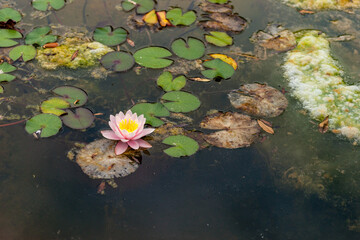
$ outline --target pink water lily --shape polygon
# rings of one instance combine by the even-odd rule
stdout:
[[[150,128],[143,128],[146,120],[143,115],[137,116],[136,112],[133,114],[129,109],[125,115],[121,111],[114,116],[110,115],[109,127],[113,130],[104,130],[100,132],[105,138],[113,140],[119,140],[115,148],[115,154],[119,155],[123,153],[127,150],[128,146],[134,149],[139,149],[139,147],[146,148],[152,147],[149,143],[141,139],[143,137],[153,132],[156,129]]]

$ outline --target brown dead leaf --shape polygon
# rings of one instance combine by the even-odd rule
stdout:
[[[247,20],[236,14],[218,13],[212,13],[208,16],[211,20],[200,22],[201,26],[207,29],[219,31],[236,32],[238,33],[241,32],[246,28],[247,24]]]
[[[305,9],[299,11],[299,13],[303,15],[308,14],[313,14],[316,12],[309,10],[303,10]]]
[[[132,39],[127,38],[126,40],[128,44],[132,47],[135,47],[135,45],[134,41],[130,40]]]
[[[329,116],[326,116],[324,120],[318,125],[319,128],[318,129],[320,133],[325,133],[327,132],[329,128],[328,126],[329,120]]]
[[[204,78],[194,77],[196,78],[188,78],[191,80],[201,82],[208,82],[212,80]]]
[[[205,2],[201,4],[200,7],[204,12],[213,13],[232,13],[233,9],[234,8],[230,5],[226,4],[218,4],[207,2]]]
[[[274,131],[272,127],[267,124],[268,122],[264,120],[260,119],[258,120],[257,121],[258,125],[266,132],[272,134],[274,134]]]

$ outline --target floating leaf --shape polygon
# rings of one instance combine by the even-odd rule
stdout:
[[[156,13],[160,26],[164,27],[168,26],[172,26],[172,25],[168,19],[166,17],[166,11],[158,11],[160,12],[156,12]]]
[[[9,47],[14,46],[18,44],[19,43],[11,39],[17,39],[22,38],[22,34],[17,31],[9,29],[0,29],[0,47]]]
[[[42,11],[47,11],[49,5],[56,10],[58,10],[65,6],[65,1],[63,0],[33,0],[32,2],[32,6],[36,9]]]
[[[151,125],[154,127],[162,126],[161,125],[165,123],[157,117],[166,117],[170,115],[169,111],[165,108],[163,104],[159,103],[139,103],[132,107],[131,110],[139,115],[143,114],[146,119],[146,123]]]
[[[253,143],[257,137],[260,131],[259,125],[256,121],[251,119],[249,116],[236,113],[226,112],[228,113],[219,113],[206,117],[200,124],[201,128],[217,130],[221,130],[210,134],[204,134],[203,137],[207,142],[218,147],[231,149],[236,148],[246,147]]]
[[[199,147],[198,143],[194,140],[193,139],[186,136],[180,135],[174,135],[176,136],[172,136],[165,138],[162,142],[162,143],[174,146],[163,151],[167,154],[173,157],[177,157],[188,156],[195,154]]]
[[[57,40],[57,36],[49,34],[51,30],[51,28],[47,26],[43,27],[40,27],[34,28],[31,32],[26,35],[25,39],[25,43],[28,44],[36,44],[40,46],[42,46],[46,44],[47,43],[52,43],[56,41]]]
[[[199,99],[195,96],[189,93],[180,91],[174,91],[166,93],[162,97],[162,99],[171,102],[164,102],[164,106],[168,109],[173,112],[189,112],[195,110],[199,107],[201,103]]]
[[[228,94],[229,99],[231,103],[234,107],[243,111],[248,114],[263,117],[275,117],[279,115],[287,108],[288,102],[285,96],[278,90],[265,84],[247,84],[242,86],[238,89],[233,91]]]
[[[26,122],[25,130],[30,134],[34,133],[40,130],[41,132],[40,137],[44,137],[43,138],[52,136],[57,134],[61,127],[62,127],[62,123],[59,117],[55,115],[51,114],[44,113],[35,116],[30,119]]]
[[[62,86],[54,89],[51,91],[63,97],[63,99],[69,103],[70,105],[70,107],[78,107],[84,105],[87,101],[88,97],[86,92],[83,90],[79,88],[71,86]]]
[[[110,52],[103,56],[101,60],[101,63],[106,69],[118,72],[121,72],[129,70],[134,64],[134,58],[132,55],[125,52]]]
[[[50,113],[58,116],[62,115],[66,113],[63,109],[69,108],[70,106],[70,104],[65,100],[61,98],[55,97],[47,100],[43,101],[40,107],[42,112],[45,113]]]
[[[0,82],[7,81],[5,82],[9,82],[15,79],[15,76],[14,76],[10,74],[6,74],[8,73],[16,70],[16,67],[13,66],[6,62],[4,62],[0,64]]]
[[[61,117],[62,120],[65,125],[71,128],[76,129],[83,129],[88,128],[92,124],[94,120],[94,116],[92,112],[88,109],[84,108],[75,108],[75,113],[70,110],[66,110],[67,115]]]
[[[110,26],[105,26],[107,27],[99,27],[95,29],[93,36],[94,40],[104,44],[108,46],[115,46],[125,42],[128,34],[126,30],[123,28],[118,28],[114,29]]]
[[[202,75],[206,77],[211,79],[219,77],[225,79],[229,78],[233,75],[235,71],[233,67],[230,65],[219,59],[215,59],[213,60],[207,61],[203,63],[204,66],[212,69],[201,71]]]
[[[320,133],[326,133],[328,131],[329,127],[329,116],[326,116],[322,122],[318,125],[318,129]]]
[[[36,49],[31,45],[23,45],[13,48],[9,53],[9,57],[14,61],[18,60],[21,56],[24,62],[26,62],[35,58],[36,54]]]
[[[227,33],[223,32],[221,32],[211,31],[210,34],[212,35],[205,35],[205,37],[206,41],[220,47],[223,47],[228,46],[233,44],[233,39]]]
[[[202,41],[195,38],[190,37],[187,39],[187,43],[184,39],[178,39],[173,42],[171,46],[172,51],[178,56],[185,59],[190,60],[194,60],[200,58],[204,55],[205,51],[205,46]]]
[[[220,5],[215,3],[203,2],[200,6],[200,7],[204,12],[211,13],[216,13],[216,12],[220,13],[224,13],[231,14],[233,11],[233,6],[228,4],[224,4]]]
[[[153,25],[158,23],[158,18],[156,13],[155,10],[151,10],[151,11],[144,15],[143,20],[146,23],[150,25]]]
[[[0,87],[0,93],[3,93],[4,91],[4,89],[1,85]]]
[[[210,54],[208,55],[212,57],[212,58],[217,59],[217,58],[227,63],[233,67],[235,71],[237,69],[237,65],[236,61],[232,58],[226,55],[222,54]]]
[[[172,74],[169,72],[165,72],[161,74],[157,80],[157,85],[163,88],[165,92],[173,91],[177,91],[181,89],[185,86],[186,82],[186,78],[183,76],[179,76],[174,79],[173,78]]]
[[[208,15],[208,17],[213,20],[209,20],[200,22],[200,25],[207,29],[219,31],[233,32],[238,33],[243,31],[247,25],[247,20],[241,17],[236,14],[234,14],[227,12],[216,12]]]
[[[228,0],[207,0],[208,2],[220,4],[224,4],[228,2]]]
[[[11,19],[12,20],[16,22],[18,22],[20,21],[22,17],[20,13],[18,11],[11,8],[2,8],[4,9],[0,9],[0,22],[6,22]]]
[[[266,132],[272,134],[274,134],[274,132],[273,128],[266,123],[265,120],[260,119],[258,120],[257,121],[258,125]]]
[[[144,14],[154,9],[155,3],[153,0],[123,0],[121,4],[124,11],[130,11],[136,7],[136,12],[139,14]]]
[[[172,24],[176,26],[179,25],[183,25],[187,26],[190,25],[195,22],[196,18],[196,15],[194,11],[189,11],[183,14],[182,13],[182,9],[180,8],[175,8],[170,10],[169,10],[166,15],[166,17]]]
[[[172,64],[173,60],[166,59],[166,57],[172,56],[171,52],[164,48],[160,47],[146,47],[135,52],[134,57],[137,64],[150,68],[156,68],[154,69],[160,68],[164,68]]]

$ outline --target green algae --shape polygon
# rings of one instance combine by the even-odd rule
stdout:
[[[291,6],[303,9],[320,10],[326,10],[330,9],[345,10],[351,8],[359,8],[360,6],[360,0],[284,0],[282,1]]]

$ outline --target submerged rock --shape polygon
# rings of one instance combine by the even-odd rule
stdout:
[[[62,41],[58,47],[52,48],[39,48],[37,52],[36,60],[39,62],[40,66],[46,69],[55,69],[62,66],[74,69],[81,67],[88,67],[93,66],[98,64],[100,58],[107,53],[114,50],[98,42],[94,42],[86,41],[80,38],[74,37],[72,38],[66,38]]]
[[[312,30],[314,31],[305,31],[297,33],[297,38],[298,44],[295,49],[287,53],[284,66],[285,76],[289,81],[289,85],[292,89],[292,94],[301,101],[304,107],[308,111],[312,118],[322,121],[325,117],[329,116],[329,127],[335,133],[339,133],[350,139],[360,141],[360,86],[356,85],[347,85],[343,79],[343,72],[339,64],[331,55],[329,42],[321,32]]]
[[[304,9],[318,10],[322,10],[333,9],[343,10],[351,8],[356,8],[360,7],[360,0],[284,0],[282,1],[291,6]]]

